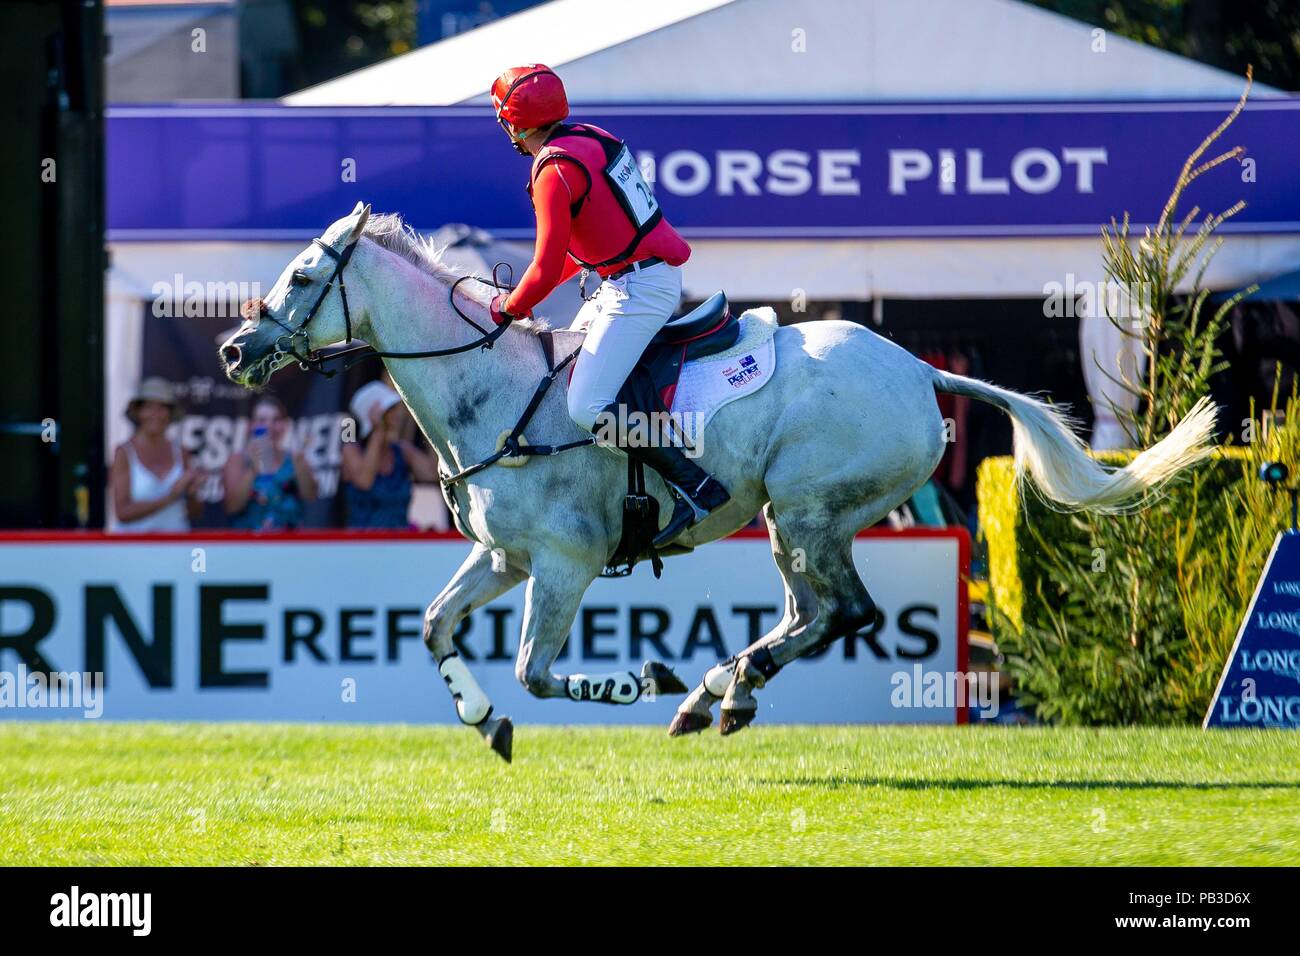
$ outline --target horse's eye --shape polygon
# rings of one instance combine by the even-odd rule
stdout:
[[[300,286],[304,286],[310,283],[310,277],[300,271],[295,271],[292,276],[292,281],[294,285]]]

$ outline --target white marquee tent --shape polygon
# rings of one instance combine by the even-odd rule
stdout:
[[[1092,27],[1013,0],[660,0],[553,0],[543,5],[284,98],[286,105],[435,105],[487,103],[487,88],[503,65],[544,61],[561,72],[574,102],[797,102],[1027,99],[1118,100],[1200,97],[1236,98],[1241,78],[1116,36],[1101,36]],[[695,240],[685,293],[698,299],[721,287],[740,300],[788,300],[795,288],[812,300],[950,299],[1040,297],[1046,284],[1069,274],[1095,282],[1103,277],[1098,238],[986,238],[982,239]],[[142,309],[155,278],[183,271],[188,280],[217,281],[236,273],[270,283],[299,246],[295,243],[123,243],[114,244],[109,296],[109,358],[116,382],[126,381]],[[1233,287],[1295,268],[1300,259],[1300,236],[1251,235],[1228,237],[1206,279],[1215,287]],[[110,386],[110,408],[122,407],[126,385]],[[1256,85],[1255,98],[1279,93]]]
[[[319,106],[487,104],[487,89],[502,65],[541,61],[560,71],[572,100],[579,103],[802,102],[1030,99],[1117,100],[1203,97],[1234,98],[1241,93],[1241,77],[1115,36],[1106,36],[1100,53],[1093,27],[1013,0],[664,0],[649,4],[629,0],[553,0],[524,12],[284,98],[286,104]],[[686,292],[697,299],[721,285],[741,299],[787,298],[796,286],[815,299],[1012,297],[1041,295],[1044,283],[1068,274],[1100,277],[1099,240],[1077,239],[694,241]],[[1228,287],[1295,267],[1300,258],[1300,237],[1232,237],[1219,255],[1208,279]],[[1279,92],[1256,85],[1255,98]]]

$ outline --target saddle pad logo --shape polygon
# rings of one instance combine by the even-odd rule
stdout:
[[[743,357],[736,366],[731,366],[723,369],[722,375],[731,386],[738,389],[761,377],[763,373],[752,354]]]

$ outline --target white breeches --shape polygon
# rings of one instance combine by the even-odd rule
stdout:
[[[674,313],[680,302],[682,283],[682,268],[661,262],[618,278],[603,281],[595,294],[580,310],[571,328],[586,328],[587,334],[574,368],[568,391],[568,413],[580,427],[592,432],[601,412],[615,402],[618,393],[650,341]]]

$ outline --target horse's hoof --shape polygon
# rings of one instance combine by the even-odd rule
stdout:
[[[508,765],[512,760],[513,725],[509,717],[502,717],[498,725],[492,733],[489,739],[489,744],[492,750],[502,757]]]
[[[756,690],[765,688],[766,679],[758,668],[748,656],[743,656],[739,658],[733,680],[749,684],[752,689]]]
[[[746,728],[755,718],[757,709],[737,710],[722,709],[719,727],[721,735],[726,736]]]
[[[677,675],[666,665],[657,661],[646,661],[643,665],[641,676],[643,686],[647,691],[656,695],[679,695],[686,694],[689,689]]]
[[[684,711],[676,714],[671,723],[668,732],[669,736],[676,737],[699,732],[708,728],[711,723],[711,716],[707,714],[700,714],[693,711]]]

